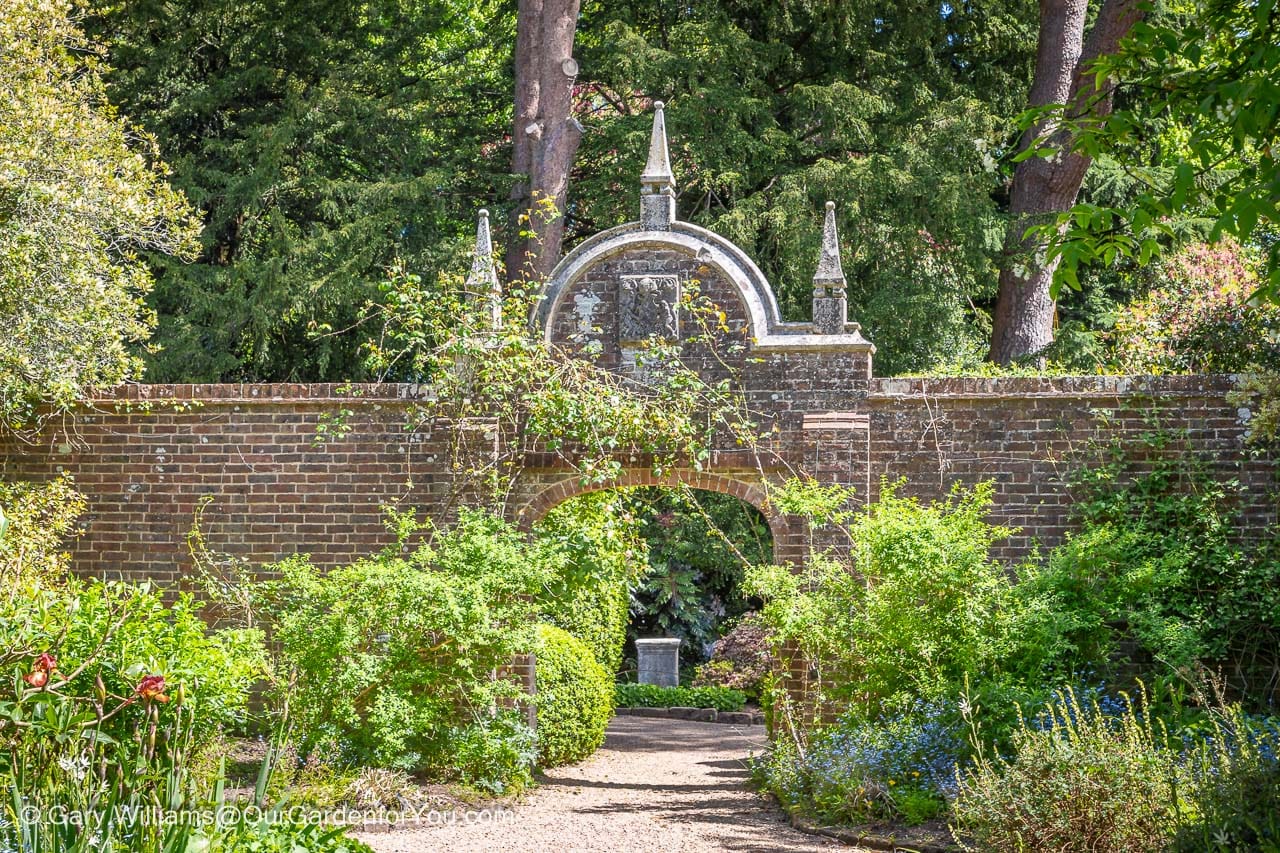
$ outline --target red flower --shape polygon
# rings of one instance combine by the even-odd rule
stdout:
[[[164,675],[150,675],[145,677],[139,682],[135,692],[146,701],[168,702],[169,698],[164,692],[166,688]]]
[[[51,674],[57,670],[57,661],[52,655],[46,652],[38,656],[33,663],[33,670],[22,678],[30,685],[38,689],[44,687],[48,682]]]

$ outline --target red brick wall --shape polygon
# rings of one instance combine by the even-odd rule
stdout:
[[[1225,400],[1234,384],[1229,376],[1178,376],[1172,377],[1109,377],[875,380],[865,402],[870,418],[871,494],[877,493],[881,477],[907,479],[906,493],[931,498],[945,493],[956,482],[996,481],[996,521],[1021,529],[1001,549],[1000,555],[1011,560],[1026,554],[1033,544],[1057,545],[1069,527],[1070,497],[1063,487],[1065,477],[1096,456],[1099,446],[1118,439],[1138,454],[1144,452],[1139,437],[1158,429],[1186,432],[1186,441],[1170,452],[1193,450],[1214,455],[1223,477],[1237,477],[1246,488],[1245,509],[1251,523],[1259,527],[1276,521],[1274,458],[1244,454],[1245,413]]]
[[[44,480],[67,470],[90,500],[83,535],[72,545],[76,568],[83,573],[174,583],[190,568],[184,540],[201,497],[211,498],[203,525],[210,545],[261,564],[295,553],[311,553],[322,566],[345,563],[390,541],[381,524],[380,505],[415,506],[434,514],[447,513],[453,491],[448,461],[448,425],[424,435],[403,430],[406,408],[424,392],[416,386],[342,388],[326,385],[137,386],[49,429],[35,444],[0,444],[0,478]],[[877,494],[881,476],[907,478],[907,492],[933,499],[957,482],[997,481],[997,520],[1023,528],[1000,552],[1009,559],[1025,554],[1032,542],[1055,544],[1068,528],[1069,499],[1062,487],[1063,476],[1087,456],[1090,444],[1116,437],[1134,438],[1156,426],[1187,430],[1191,447],[1220,455],[1223,473],[1240,478],[1249,490],[1248,513],[1257,524],[1275,521],[1273,458],[1243,458],[1241,414],[1224,399],[1232,384],[1226,377],[897,380],[864,380],[841,391],[801,377],[815,367],[809,358],[789,366],[783,354],[758,368],[754,393],[764,401],[778,394],[773,413],[783,426],[771,454],[753,460],[736,450],[717,454],[709,472],[680,472],[674,475],[693,486],[731,493],[762,507],[775,532],[778,560],[800,560],[808,548],[804,527],[766,507],[760,481],[798,471],[854,485],[861,496]],[[536,465],[528,471],[511,504],[512,515],[526,521],[583,488],[568,471]],[[320,418],[346,409],[349,434],[315,444]],[[623,486],[655,482],[651,472],[628,471]],[[846,414],[804,425],[804,415],[834,411]]]

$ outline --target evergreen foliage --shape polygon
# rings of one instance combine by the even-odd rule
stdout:
[[[604,741],[606,727],[613,712],[614,695],[612,677],[595,659],[589,648],[581,641],[555,626],[541,625],[537,628],[538,725],[537,732],[540,764],[546,768],[580,760],[592,754]]]
[[[506,64],[513,17],[497,2],[394,0],[334,3],[321,0],[251,3],[215,0],[185,5],[178,15],[156,0],[93,3],[92,30],[111,43],[112,100],[157,137],[164,156],[175,165],[175,183],[198,208],[204,223],[198,262],[183,266],[152,257],[158,279],[151,303],[160,317],[147,377],[153,381],[356,379],[365,375],[359,352],[361,335],[331,335],[354,324],[396,257],[430,277],[472,226],[474,210],[496,194],[507,164],[500,145],[509,115],[510,81]]]
[[[628,511],[617,492],[605,491],[581,495],[556,507],[537,525],[536,533],[540,541],[556,547],[564,562],[548,595],[544,617],[586,644],[608,673],[616,673],[621,666],[629,615],[629,584],[643,564],[643,545],[638,535],[638,519]]]

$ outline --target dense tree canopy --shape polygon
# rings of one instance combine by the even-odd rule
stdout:
[[[151,282],[150,271],[138,252],[181,254],[189,249],[195,234],[185,200],[165,183],[165,167],[156,159],[151,140],[120,119],[105,100],[96,48],[74,27],[68,0],[11,0],[0,7],[0,327],[0,427],[14,428],[28,423],[32,404],[43,399],[66,405],[90,388],[109,386],[138,374],[141,364],[125,345],[146,339],[153,320],[141,301]]]
[[[923,370],[952,353],[982,349],[986,333],[982,314],[972,307],[994,297],[996,258],[1003,232],[1004,180],[995,161],[1014,138],[1011,120],[1022,108],[1035,42],[1034,3],[999,0],[956,6],[925,3],[809,2],[607,3],[590,7],[583,22],[584,66],[598,81],[590,84],[595,132],[586,137],[572,214],[585,231],[633,217],[635,158],[646,123],[638,93],[665,98],[683,216],[722,232],[743,245],[771,278],[788,318],[807,319],[822,203],[829,198],[840,202],[840,232],[850,249],[844,267],[850,281],[850,317],[861,322],[879,348],[879,371]]]
[[[878,346],[877,373],[974,368],[987,356],[1000,267],[1009,267],[1010,198],[1022,130],[1016,120],[1028,102],[1042,16],[1030,0],[880,4],[864,0],[698,0],[649,2],[584,0],[572,40],[574,59],[551,70],[572,83],[572,114],[546,125],[582,126],[562,214],[544,230],[565,233],[564,248],[600,229],[637,217],[638,186],[653,100],[666,100],[681,215],[741,243],[770,277],[788,319],[806,319],[822,202],[838,201],[852,317]],[[149,301],[160,319],[147,375],[152,380],[359,379],[372,374],[362,355],[371,332],[359,323],[390,267],[409,270],[434,294],[448,288],[477,207],[495,208],[496,240],[520,257],[528,240],[527,197],[536,163],[512,146],[518,76],[517,16],[539,5],[508,0],[363,0],[348,5],[306,0],[197,0],[175,15],[163,0],[92,0],[89,27],[111,47],[110,96],[153,135],[204,222],[199,260],[189,266],[151,257],[158,283]],[[1191,98],[1148,98],[1140,82],[1118,88],[1112,127],[1147,128],[1137,161],[1128,135],[1107,149],[1097,142],[1079,198],[1084,210],[1153,210],[1144,198],[1185,198],[1145,192],[1152,175],[1176,175],[1167,159],[1182,141],[1203,136],[1188,113]],[[1062,296],[1051,318],[1068,350],[1108,327],[1114,312],[1150,287],[1106,247],[1069,256],[1063,269],[1085,288]],[[1209,13],[1166,5],[1155,9],[1141,38],[1189,40],[1213,23]],[[1237,164],[1209,159],[1189,186],[1203,197]],[[1141,64],[1123,51],[1115,67],[1127,73]],[[1258,182],[1245,176],[1236,182],[1245,193]],[[1209,65],[1218,46],[1190,64]]]
[[[499,151],[508,116],[510,16],[493,2],[398,0],[334,3],[327,0],[204,0],[182,4],[180,15],[163,0],[98,2],[92,24],[112,44],[112,95],[123,110],[154,133],[176,172],[175,181],[204,215],[200,258],[190,266],[158,262],[153,304],[160,317],[148,377],[154,381],[359,377],[359,336],[322,334],[352,324],[396,257],[430,273],[472,227],[473,210],[495,195],[508,167]]]

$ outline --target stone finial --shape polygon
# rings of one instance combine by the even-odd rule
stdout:
[[[812,315],[814,332],[821,334],[843,334],[846,330],[847,314],[846,282],[841,263],[834,202],[828,201],[826,205],[822,244],[817,268],[813,280],[813,302]]]
[[[825,296],[828,288],[842,295],[846,286],[846,280],[842,268],[835,213],[835,203],[829,200],[826,205],[822,244],[817,267],[813,280],[815,296]]]
[[[501,327],[502,319],[502,292],[493,261],[493,252],[489,220],[489,212],[485,209],[481,209],[478,214],[478,220],[472,268],[465,285],[468,296],[473,299],[484,299],[489,312],[492,326],[495,330]]]
[[[641,223],[646,230],[668,230],[675,219],[675,181],[671,166],[665,123],[663,101],[655,101],[653,126],[647,163],[641,178]]]

